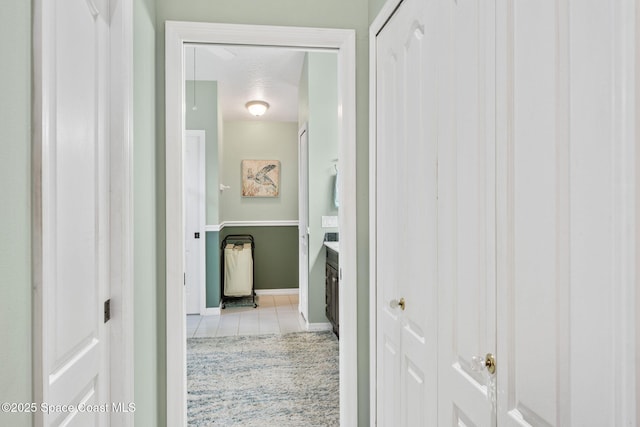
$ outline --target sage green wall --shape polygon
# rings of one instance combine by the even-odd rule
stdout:
[[[255,244],[254,259],[254,269],[255,289],[271,289],[298,288],[298,235],[296,226],[236,227],[225,227],[220,233],[220,240],[231,234],[249,234],[253,236]]]
[[[219,187],[218,164],[218,86],[216,81],[196,81],[196,92],[197,109],[193,111],[193,81],[186,81],[186,129],[193,130],[205,130],[205,170],[206,180],[205,184],[206,204],[206,224],[219,224]]]
[[[369,0],[369,23],[371,24],[384,5],[386,1],[387,0]]]
[[[157,220],[157,213],[160,209],[156,178],[156,159],[157,155],[155,125],[155,41],[155,0],[134,0],[134,109],[133,113],[134,133],[133,147],[134,161],[134,371],[135,425],[151,426],[162,425],[165,397],[165,388],[163,365],[158,362],[164,360],[164,318],[157,313],[161,302],[157,299],[163,273],[156,270],[164,256],[158,232],[163,224]]]
[[[224,148],[224,156],[221,163],[223,176],[222,183],[231,187],[220,194],[221,221],[297,220],[298,216],[297,147],[298,125],[294,122],[272,122],[260,120],[251,121],[225,121],[223,134]],[[281,160],[280,195],[274,198],[250,198],[241,196],[241,162],[246,159]]]
[[[3,206],[0,210],[0,334],[0,402],[32,402],[32,378],[31,365],[32,361],[31,284],[31,205],[30,201],[31,185],[31,1],[10,1],[3,2],[0,17],[0,50],[2,57],[0,68],[0,193]],[[29,414],[15,414],[0,412],[0,426],[31,426],[32,418]]]
[[[218,0],[214,3],[198,0],[157,0],[156,66],[157,126],[158,137],[156,170],[158,202],[157,220],[159,224],[158,251],[164,253],[165,247],[164,222],[165,197],[164,120],[165,97],[164,84],[164,24],[166,20],[310,27],[333,28],[348,28],[356,30],[356,99],[357,121],[356,161],[357,193],[355,197],[357,212],[357,234],[358,314],[358,409],[360,426],[369,426],[369,337],[368,222],[368,31],[369,22],[368,0],[326,0],[321,2],[312,0],[272,0],[268,2],[257,2],[253,0]],[[159,257],[157,268],[160,275],[157,314],[161,318],[165,317],[164,270],[164,257]],[[166,384],[166,377],[163,372],[159,378],[159,383]],[[164,334],[164,326],[157,332]],[[164,425],[162,418],[157,425]]]
[[[333,53],[310,52],[306,56],[300,81],[299,104],[300,126],[306,122],[308,127],[309,167],[309,317],[310,323],[326,322],[325,307],[325,275],[326,251],[323,245],[324,233],[338,231],[337,228],[321,228],[321,217],[339,215],[333,203],[335,178],[338,153],[338,130],[337,55]]]

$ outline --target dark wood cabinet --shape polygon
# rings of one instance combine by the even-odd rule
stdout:
[[[334,333],[339,337],[339,271],[338,273],[339,258],[338,253],[331,249],[327,248],[326,251],[326,270],[325,281],[326,289],[325,293],[326,297],[326,315],[332,325]]]

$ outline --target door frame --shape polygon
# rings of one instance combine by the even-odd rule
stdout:
[[[182,208],[182,136],[185,128],[183,71],[184,43],[205,43],[253,45],[336,51],[338,55],[339,151],[343,171],[340,175],[340,199],[339,226],[341,234],[340,250],[344,265],[341,269],[340,300],[346,302],[340,306],[341,331],[340,348],[340,425],[357,425],[358,412],[357,353],[357,300],[356,205],[356,128],[355,29],[336,29],[167,21],[165,25],[166,131],[166,316],[167,333],[166,340],[167,386],[167,425],[186,425],[186,321],[183,293],[183,221]]]
[[[132,0],[116,0],[111,8],[110,47],[111,64],[110,75],[109,107],[110,123],[109,174],[110,196],[109,216],[110,226],[109,245],[110,295],[113,305],[110,329],[109,368],[110,402],[134,402],[134,349],[133,320],[134,316],[133,243],[133,7]],[[43,403],[43,395],[48,379],[43,369],[43,354],[46,350],[43,324],[49,302],[42,291],[43,281],[43,236],[49,231],[43,230],[43,209],[48,203],[43,194],[42,175],[43,167],[50,159],[48,148],[51,143],[50,126],[53,119],[49,107],[55,96],[50,64],[55,58],[55,53],[50,44],[50,33],[53,28],[53,10],[47,0],[35,0],[33,10],[33,100],[32,104],[33,124],[32,151],[32,206],[33,344],[33,377],[34,401]],[[134,419],[133,412],[110,412],[112,425],[133,426]],[[41,425],[43,421],[40,412],[35,412],[34,425]]]
[[[206,298],[206,234],[205,230],[206,220],[206,192],[205,194],[206,168],[205,162],[206,156],[206,132],[203,130],[185,130],[184,140],[186,145],[186,140],[188,136],[192,136],[198,139],[197,145],[199,154],[198,161],[198,177],[200,178],[198,182],[199,194],[202,196],[198,198],[197,206],[199,219],[198,223],[200,235],[199,244],[200,255],[198,277],[199,275],[199,315],[207,315]],[[186,202],[184,208],[186,211]],[[186,251],[185,253],[185,262],[186,260]]]

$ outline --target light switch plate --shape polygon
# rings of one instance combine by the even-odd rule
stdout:
[[[322,228],[333,228],[338,227],[338,216],[322,216]]]

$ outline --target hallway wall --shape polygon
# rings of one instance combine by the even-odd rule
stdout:
[[[135,425],[161,426],[159,399],[164,399],[165,391],[163,382],[158,379],[160,355],[164,353],[164,338],[158,332],[165,320],[158,316],[157,309],[159,295],[160,279],[164,273],[157,268],[164,258],[164,253],[158,249],[163,237],[158,234],[163,224],[158,219],[158,212],[161,208],[157,194],[156,172],[155,168],[157,152],[155,126],[156,120],[154,108],[156,103],[154,66],[155,62],[156,25],[155,18],[155,0],[134,0],[134,107],[133,116],[134,134],[133,138],[134,170],[134,386],[134,395],[136,406],[134,417]]]
[[[334,204],[334,190],[338,153],[338,109],[337,54],[330,52],[308,52],[305,57],[299,86],[299,129],[307,124],[308,150],[309,193],[308,214],[309,223],[308,256],[309,267],[308,298],[308,321],[312,323],[328,322],[326,315],[326,285],[325,281],[326,271],[326,248],[323,244],[325,233],[338,231],[338,227],[322,228],[322,216],[338,216],[338,210]]]
[[[11,1],[3,3],[0,18],[0,50],[2,57],[0,64],[0,174],[2,205],[0,212],[0,324],[0,402],[30,402],[32,398],[31,295],[31,110],[31,1]],[[32,417],[28,414],[16,414],[0,412],[0,425],[31,426]]]

